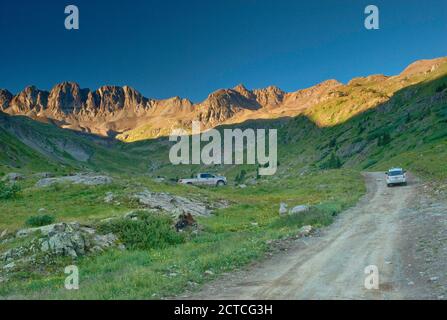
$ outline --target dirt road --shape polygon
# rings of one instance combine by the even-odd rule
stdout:
[[[446,270],[447,252],[447,205],[426,197],[423,185],[415,179],[410,179],[408,186],[387,188],[384,179],[384,173],[366,173],[365,178],[368,190],[367,194],[356,206],[340,215],[336,222],[329,227],[321,231],[319,235],[294,241],[286,251],[279,252],[267,259],[238,272],[226,275],[204,287],[199,293],[187,294],[181,298],[206,299],[401,299],[410,298],[433,299],[445,299],[447,288]],[[365,266],[376,265],[379,272],[379,289],[365,289]]]

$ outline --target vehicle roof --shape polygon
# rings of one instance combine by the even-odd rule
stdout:
[[[391,172],[392,171],[403,171],[403,169],[401,168],[393,168],[388,170]]]

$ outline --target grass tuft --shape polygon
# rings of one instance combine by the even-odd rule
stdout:
[[[52,224],[55,220],[55,217],[50,215],[38,215],[36,216],[32,216],[27,219],[25,223],[27,226],[34,227],[39,227]]]

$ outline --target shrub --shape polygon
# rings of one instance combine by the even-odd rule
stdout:
[[[331,139],[328,146],[330,147],[328,148],[334,148],[336,146],[337,142],[336,138],[332,138],[334,139]]]
[[[445,83],[444,83],[440,85],[436,88],[435,92],[436,91],[438,93],[442,92],[443,91],[447,88],[447,84]]]
[[[243,183],[246,177],[246,170],[241,170],[241,172],[240,173],[236,175],[235,180],[235,182],[239,184]]]
[[[391,141],[391,137],[389,133],[384,133],[383,135],[379,137],[378,142],[378,146],[384,146],[388,145]]]
[[[369,159],[363,166],[362,168],[365,169],[367,169],[378,163],[378,160],[376,159]]]
[[[335,215],[339,212],[334,210],[336,209],[331,210],[324,208],[315,207],[311,207],[310,210],[305,213],[301,214],[295,214],[287,215],[280,217],[276,220],[270,224],[270,227],[277,229],[286,228],[298,228],[305,225],[311,225],[315,227],[319,227],[328,225],[333,222]]]
[[[339,157],[334,153],[332,153],[329,159],[320,166],[322,170],[323,169],[337,169],[342,167],[342,163]]]
[[[16,184],[10,184],[12,185],[7,184],[3,181],[0,181],[0,200],[6,200],[11,199],[17,196],[17,195],[20,191],[20,187]]]
[[[26,225],[33,227],[39,227],[52,224],[55,220],[54,216],[48,215],[36,215],[38,216],[33,216],[29,217],[26,221]]]
[[[128,249],[136,250],[141,249],[141,250],[157,248],[164,248],[168,246],[182,243],[185,239],[183,235],[176,232],[172,226],[172,221],[168,216],[151,214],[141,213],[138,220],[122,219],[117,219],[101,225],[98,228],[99,232],[104,233],[114,233],[123,243]]]

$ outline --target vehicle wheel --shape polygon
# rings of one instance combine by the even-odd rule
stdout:
[[[226,184],[222,181],[218,181],[216,185],[219,187],[221,187],[225,185]]]
[[[387,187],[391,187],[392,185],[391,184],[387,184]]]
[[[190,182],[187,183],[188,186],[192,186],[193,184]]]

